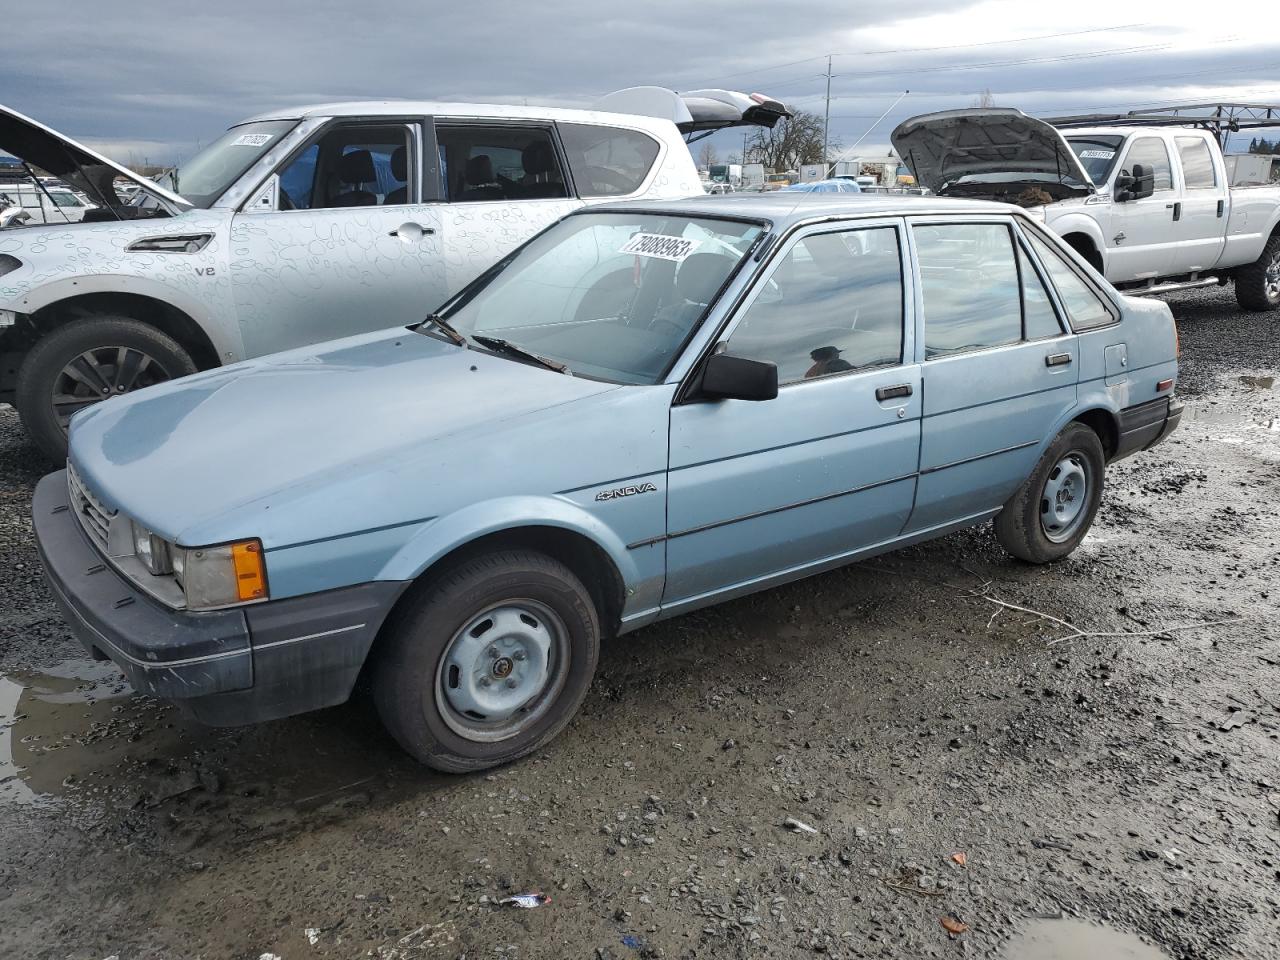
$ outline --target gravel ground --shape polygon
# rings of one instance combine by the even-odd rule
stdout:
[[[383,958],[866,957],[1257,958],[1280,957],[1280,632],[1275,619],[1280,526],[1279,320],[1237,313],[1230,289],[1178,296],[1187,418],[1168,444],[1111,468],[1099,523],[1073,558],[1046,569],[1009,561],[987,526],[646,629],[605,646],[597,680],[578,719],[547,751],[490,775],[449,778],[426,773],[401,756],[361,702],[256,728],[216,731],[189,724],[164,705],[131,695],[111,666],[87,662],[58,617],[41,578],[29,526],[29,492],[44,466],[22,438],[11,410],[0,411],[0,824],[0,956],[30,958]],[[501,897],[536,889],[553,899],[532,911],[494,904]],[[995,598],[1072,622],[1087,635],[999,606]]]

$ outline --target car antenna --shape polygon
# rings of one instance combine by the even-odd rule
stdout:
[[[22,165],[33,182],[49,201],[50,206],[58,210],[66,222],[71,223],[70,218],[62,208],[56,204],[52,197],[43,183],[35,173],[28,162],[23,160]]]

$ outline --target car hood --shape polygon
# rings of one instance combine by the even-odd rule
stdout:
[[[1078,195],[1092,193],[1094,184],[1059,131],[1051,125],[1013,108],[979,108],[931,113],[910,118],[899,125],[890,136],[893,146],[921,185],[938,194],[964,176],[979,182],[987,177],[1009,180],[1010,175],[1048,176]]]
[[[87,194],[95,204],[110,207],[123,206],[112,185],[115,178],[124,178],[136,184],[171,214],[192,207],[184,198],[137,174],[70,138],[0,103],[0,150],[43,170]]]
[[[372,473],[384,474],[387,484],[400,482],[394,476],[418,462],[424,484],[433,462],[444,463],[448,438],[463,438],[468,445],[514,427],[530,415],[617,389],[615,385],[569,376],[452,344],[399,327],[214,370],[97,404],[73,418],[69,456],[86,483],[105,501],[169,539],[193,546],[217,541],[225,530],[218,522],[234,512],[253,514],[255,531],[269,547],[270,508]],[[359,503],[359,528],[366,529],[403,522],[389,496]],[[320,516],[311,527],[317,537],[352,532],[337,516]]]

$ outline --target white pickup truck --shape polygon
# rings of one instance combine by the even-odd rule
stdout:
[[[1173,117],[1145,126],[1126,121],[1093,125],[1062,122],[1063,129],[1014,109],[988,108],[938,112],[910,118],[892,132],[893,145],[921,183],[939,195],[1016,202],[1043,216],[1043,220],[1113,284],[1127,293],[1158,293],[1233,281],[1240,306],[1250,310],[1280,309],[1280,186],[1230,187],[1222,152],[1213,131],[1187,126],[1187,118]]]

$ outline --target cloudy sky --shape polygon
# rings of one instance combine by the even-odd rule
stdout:
[[[58,14],[22,16],[12,23],[0,70],[0,101],[125,160],[178,161],[236,120],[280,106],[338,99],[409,98],[586,105],[603,93],[630,85],[658,84],[679,89],[713,86],[770,93],[795,106],[822,113],[827,54],[832,54],[831,136],[862,154],[883,151],[894,123],[917,113],[971,105],[987,89],[997,103],[1043,114],[1108,111],[1207,100],[1280,102],[1280,10],[1274,0],[1219,0],[1210,5],[1176,0],[1035,4],[1013,0],[916,0],[912,4],[738,0],[662,1],[623,5],[581,0],[441,4],[396,0],[360,5],[330,0],[223,0],[189,13],[179,4],[117,0],[107,6],[83,1],[60,6]],[[724,133],[716,138],[723,155],[741,139]],[[907,88],[911,91],[878,125],[875,121]]]

